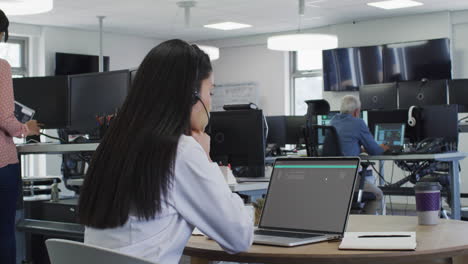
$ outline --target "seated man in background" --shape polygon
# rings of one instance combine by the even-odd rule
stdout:
[[[330,123],[336,130],[339,138],[342,151],[344,156],[359,156],[362,147],[369,155],[380,155],[389,148],[385,145],[378,145],[365,123],[360,117],[361,104],[359,99],[356,96],[348,95],[342,99],[340,113],[333,118]],[[381,213],[385,205],[383,202],[383,193],[375,184],[375,180],[373,176],[366,177],[364,191],[374,193],[376,197],[376,201],[367,202],[364,209],[367,214],[374,214]]]

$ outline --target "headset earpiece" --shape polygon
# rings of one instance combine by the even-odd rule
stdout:
[[[412,114],[414,109],[416,108],[416,106],[412,106],[409,108],[408,115],[408,125],[411,127],[415,127],[416,125],[416,120],[413,116]]]
[[[200,96],[198,92],[194,92],[192,98],[192,105],[195,105],[199,99],[200,100],[201,100]]]

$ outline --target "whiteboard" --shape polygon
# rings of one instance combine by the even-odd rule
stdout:
[[[229,104],[240,104],[253,103],[258,106],[259,100],[258,85],[253,82],[248,82],[246,83],[235,83],[216,85],[213,90],[212,101],[212,111],[223,111],[223,106]]]

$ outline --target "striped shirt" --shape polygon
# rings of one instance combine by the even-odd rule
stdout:
[[[14,96],[13,92],[11,68],[9,64],[6,60],[0,59],[0,169],[8,165],[18,163],[17,151],[13,141],[13,137],[23,137],[27,135],[28,131],[27,126],[19,122],[14,115]]]

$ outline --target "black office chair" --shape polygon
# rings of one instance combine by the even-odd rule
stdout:
[[[326,126],[312,125],[312,131],[310,141],[314,148],[317,150],[318,156],[327,157],[331,157],[344,156],[341,147],[336,129],[332,126]],[[370,192],[364,192],[365,179],[367,168],[373,163],[369,162],[361,162],[360,164],[362,168],[359,179],[359,184],[358,191],[354,194],[353,198],[352,209],[353,213],[362,213],[366,203],[371,201],[376,200],[375,194]]]

